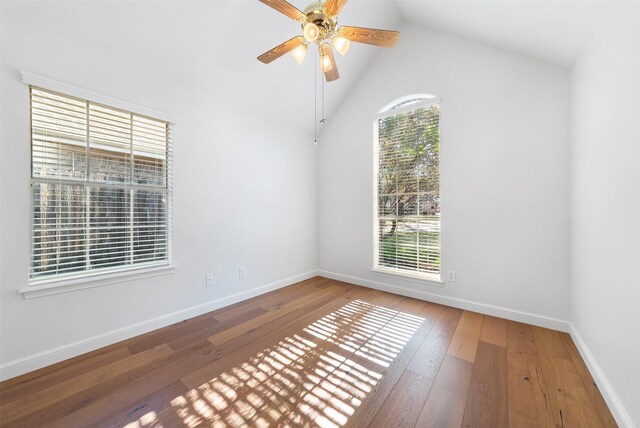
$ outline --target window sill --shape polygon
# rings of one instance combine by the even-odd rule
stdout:
[[[174,273],[176,265],[162,265],[160,266],[155,266],[109,273],[103,273],[71,279],[38,281],[30,285],[19,290],[25,299],[31,299],[50,295],[70,292],[90,288],[142,279],[165,275]]]
[[[439,276],[428,275],[422,274],[418,274],[407,272],[402,272],[395,270],[379,268],[374,268],[370,271],[376,275],[387,276],[397,278],[408,281],[419,283],[423,285],[427,285],[439,287],[443,287],[444,283]]]

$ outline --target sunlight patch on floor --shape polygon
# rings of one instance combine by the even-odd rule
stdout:
[[[423,322],[423,318],[382,307],[360,300],[356,300],[321,318],[294,334],[263,350],[245,362],[225,371],[215,378],[172,401],[173,409],[185,426],[197,426],[201,424],[217,427],[258,426],[294,426],[301,425],[337,428],[344,426],[380,380],[385,372]],[[137,427],[161,426],[151,412],[138,420]]]

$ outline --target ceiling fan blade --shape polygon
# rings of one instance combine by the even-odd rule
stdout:
[[[329,59],[331,63],[332,67],[330,70],[324,73],[326,81],[329,82],[334,81],[340,78],[336,62],[331,48],[327,47],[324,51],[324,53]]]
[[[337,15],[341,10],[347,2],[347,0],[327,0],[325,4],[325,8],[327,12],[328,13],[332,15]]]
[[[297,21],[301,20],[306,19],[306,16],[298,9],[289,3],[285,0],[258,0],[260,1],[268,6]]]
[[[336,60],[333,54],[333,50],[328,46],[324,51],[324,53],[327,57],[331,63],[331,70],[324,72],[324,78],[327,79],[327,82],[332,82],[340,78],[340,73],[338,73],[338,65],[336,64]]]
[[[353,42],[361,43],[384,47],[391,47],[395,45],[399,38],[399,32],[390,30],[370,29],[371,28],[357,27],[343,26],[338,29],[338,35],[339,35]]]
[[[257,57],[258,60],[266,64],[268,64],[278,58],[296,48],[304,43],[302,36],[297,36],[290,39],[270,50]]]

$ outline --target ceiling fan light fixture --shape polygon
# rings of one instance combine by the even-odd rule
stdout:
[[[349,40],[345,38],[340,36],[336,36],[333,40],[332,43],[337,52],[341,54],[343,57],[347,53],[350,47],[350,42]]]
[[[303,61],[307,53],[307,46],[306,44],[302,44],[299,46],[291,51],[291,55],[296,62],[296,63],[301,64]]]
[[[351,42],[360,43],[383,47],[393,47],[399,39],[399,32],[391,30],[385,30],[362,27],[342,26],[338,27],[338,15],[348,0],[316,0],[310,4],[302,11],[291,4],[286,0],[258,0],[261,2],[297,22],[301,26],[302,34],[293,37],[259,56],[257,60],[267,64],[289,52],[297,63],[301,63],[306,55],[309,43],[315,43],[318,49],[321,69],[327,82],[332,82],[340,78],[333,48],[343,57],[349,51]]]
[[[333,69],[333,65],[328,55],[324,54],[323,53],[320,57],[320,64],[321,70],[323,73],[327,73]]]
[[[318,27],[318,26],[311,22],[309,22],[304,26],[303,35],[304,33],[304,38],[309,42],[313,42],[317,40],[319,36],[320,31]]]

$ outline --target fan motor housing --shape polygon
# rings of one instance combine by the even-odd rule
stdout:
[[[318,39],[323,39],[329,33],[334,32],[337,25],[337,16],[332,16],[327,14],[323,2],[317,2],[311,4],[305,8],[304,13],[307,18],[306,22],[302,24],[303,29],[306,23],[314,23],[321,30],[321,35]]]

